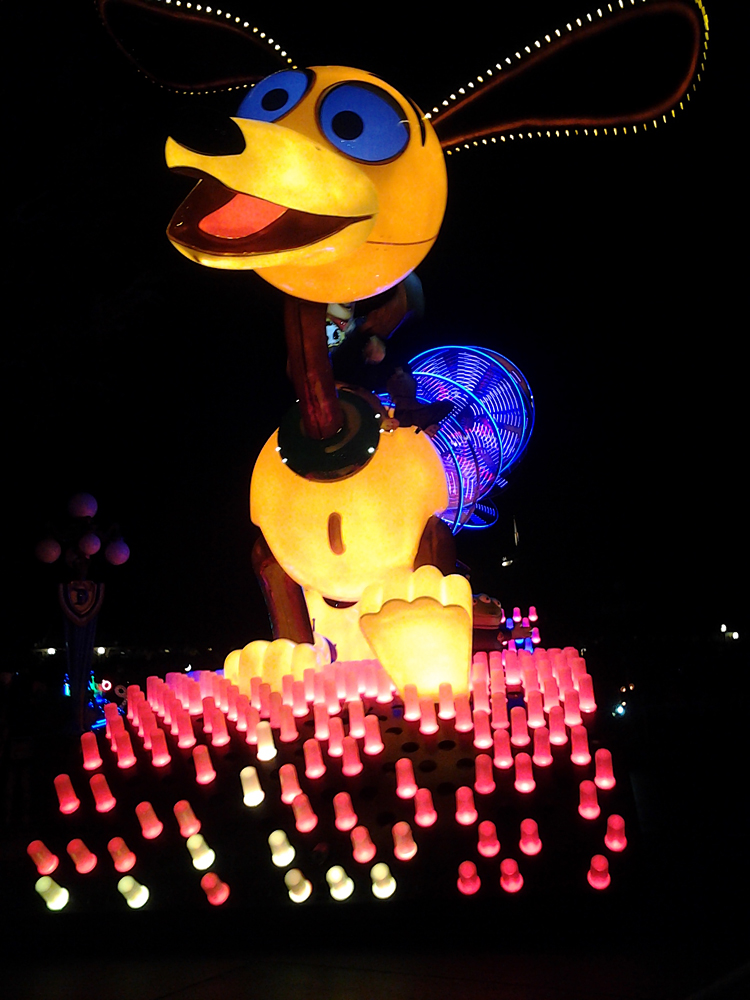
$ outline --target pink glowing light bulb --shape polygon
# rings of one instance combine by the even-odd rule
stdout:
[[[601,811],[599,806],[596,786],[593,781],[587,779],[581,782],[579,788],[579,802],[578,811],[581,816],[586,819],[595,819],[599,817]]]
[[[124,724],[123,729],[116,732],[116,748],[118,764],[118,768],[124,769],[128,769],[136,764],[136,758],[133,750],[130,736],[128,732],[124,730]]]
[[[591,761],[591,756],[588,741],[588,734],[584,725],[574,725],[571,729],[571,758],[572,762],[578,765],[588,765]]]
[[[361,773],[363,769],[363,765],[360,757],[358,745],[356,739],[352,736],[345,736],[343,739],[343,749],[342,772],[346,777],[352,777]]]
[[[535,606],[529,606],[528,613],[529,621],[534,622],[538,620],[538,615],[537,610]]]
[[[589,883],[594,889],[601,890],[606,888],[610,885],[611,879],[608,867],[608,862],[607,857],[600,855],[594,855],[591,859],[590,868],[587,874],[587,879]]]
[[[416,684],[405,684],[403,691],[403,701],[404,705],[403,712],[403,717],[405,721],[419,721],[420,717],[420,711],[418,690]]]
[[[496,856],[499,852],[501,846],[497,835],[495,823],[487,820],[478,824],[478,832],[479,838],[477,848],[478,852],[484,857],[488,858]]]
[[[337,715],[329,719],[329,729],[328,752],[329,756],[334,757],[342,757],[344,752],[343,742],[344,740],[344,728],[342,720]]]
[[[357,825],[357,816],[353,808],[351,797],[348,792],[342,792],[335,795],[333,799],[334,812],[335,816],[335,825],[338,830],[344,832],[351,830]]]
[[[493,730],[502,729],[509,729],[510,725],[508,714],[507,697],[504,692],[494,692],[491,696],[491,726]]]
[[[41,875],[49,875],[57,869],[59,862],[59,858],[49,850],[41,840],[33,840],[27,847],[27,853],[35,865],[38,873]]]
[[[531,737],[528,731],[526,711],[522,706],[515,706],[510,711],[510,724],[511,734],[510,739],[513,746],[520,747],[527,746],[531,741]]]
[[[474,747],[478,749],[490,749],[493,745],[493,735],[488,712],[478,710],[473,713],[474,738],[473,743]]]
[[[519,846],[521,851],[525,854],[531,856],[538,854],[542,848],[542,843],[539,835],[537,822],[532,819],[524,819],[520,825],[520,839]]]
[[[471,895],[476,893],[480,889],[481,881],[477,873],[476,865],[470,861],[465,861],[459,865],[457,885],[459,892],[465,895]]]
[[[136,856],[134,852],[128,848],[122,837],[114,837],[108,843],[108,851],[111,857],[116,871],[123,873],[131,870],[134,866],[136,862]]]
[[[271,691],[269,698],[269,716],[268,720],[272,729],[280,730],[281,724],[281,714],[283,703],[282,693],[276,691]]]
[[[318,825],[318,818],[313,810],[307,795],[301,794],[296,797],[292,803],[292,807],[294,812],[296,829],[301,833],[311,832]]]
[[[490,710],[490,700],[487,680],[483,678],[474,681],[471,688],[474,713],[479,710],[489,714]]]
[[[470,732],[473,728],[472,715],[468,695],[461,694],[454,697],[455,711],[455,716],[454,725],[457,732]]]
[[[163,767],[170,763],[171,759],[167,744],[165,732],[159,727],[152,731],[151,745],[152,761],[153,766],[158,767]]]
[[[90,779],[90,785],[95,801],[95,805],[96,811],[102,813],[111,811],[116,804],[116,800],[109,787],[104,775],[100,774],[95,774]]]
[[[524,793],[530,793],[535,789],[536,785],[533,774],[532,760],[528,753],[523,752],[516,754],[515,761],[515,776],[514,785],[517,791]]]
[[[365,718],[365,734],[364,751],[366,755],[373,756],[379,754],[384,750],[384,745],[381,734],[380,727],[380,720],[376,715],[368,714]]]
[[[299,734],[291,705],[281,704],[279,713],[280,721],[279,727],[280,729],[279,738],[281,742],[288,743],[294,742],[299,738]]]
[[[54,784],[58,799],[60,812],[66,814],[70,814],[76,811],[80,805],[80,801],[74,791],[69,775],[65,774],[61,774],[54,778]]]
[[[94,770],[102,765],[102,759],[99,752],[96,736],[93,732],[85,732],[80,736],[83,756],[83,767],[87,770]]]
[[[207,746],[200,744],[193,747],[193,758],[196,771],[196,783],[204,785],[208,784],[215,780],[216,776],[216,772],[213,767],[209,751]]]
[[[304,680],[294,680],[292,686],[292,710],[295,718],[305,718],[309,711],[308,707]]]
[[[215,709],[212,719],[212,733],[211,744],[215,747],[219,747],[227,745],[230,741],[230,737],[227,728],[226,717],[219,709]]]
[[[445,720],[451,719],[455,717],[455,707],[452,686],[450,683],[443,683],[439,685],[439,702],[438,715],[440,719]]]
[[[437,819],[437,813],[434,807],[432,796],[430,790],[426,788],[418,788],[414,797],[415,811],[415,816],[414,820],[417,825],[423,828],[433,826]]]
[[[607,824],[607,829],[604,840],[606,847],[613,852],[619,852],[624,850],[627,845],[627,839],[625,833],[625,822],[622,816],[617,814],[613,814],[608,817]]]
[[[279,776],[281,792],[281,799],[284,804],[291,805],[296,797],[302,792],[299,782],[296,768],[294,764],[283,764],[279,770]]]
[[[97,864],[97,858],[84,843],[81,839],[76,838],[69,842],[66,849],[69,855],[75,864],[76,870],[79,874],[85,874],[91,872]]]
[[[595,751],[595,763],[596,771],[594,780],[597,788],[606,790],[615,787],[616,782],[613,771],[612,756],[609,750],[601,748]]]
[[[578,692],[572,687],[565,691],[564,696],[564,718],[566,726],[571,728],[582,724]]]
[[[353,856],[356,862],[366,863],[372,860],[375,856],[376,852],[376,848],[371,839],[368,829],[363,826],[356,826],[350,833],[353,851]]]
[[[512,617],[514,622],[519,623],[522,621],[522,617],[521,613],[520,608],[514,607],[513,611],[513,615]]]
[[[257,745],[258,741],[258,726],[261,721],[259,709],[250,704],[247,709],[245,714],[246,724],[246,731],[245,742],[250,745]]]
[[[210,904],[214,906],[218,906],[224,903],[230,894],[229,886],[224,882],[213,872],[207,872],[201,879],[200,884],[205,893]]]
[[[177,714],[178,736],[178,747],[182,749],[187,749],[195,746],[197,741],[194,733],[191,713],[183,709],[177,708]]]
[[[203,732],[210,735],[213,731],[213,718],[216,707],[214,698],[210,696],[202,698]]]
[[[314,730],[314,735],[317,740],[322,741],[328,741],[330,733],[329,726],[329,714],[325,703],[321,702],[315,702],[313,706]]]
[[[549,715],[549,722],[550,742],[554,745],[563,745],[568,742],[568,737],[564,719],[564,710],[560,705],[550,708]]]
[[[579,703],[581,711],[585,713],[591,713],[595,711],[597,707],[594,694],[593,684],[593,680],[590,674],[584,673],[578,678]]]
[[[424,735],[431,735],[439,731],[439,727],[436,716],[436,708],[432,698],[429,697],[419,698],[420,716],[420,732]]]
[[[180,800],[174,804],[173,810],[179,825],[181,835],[186,839],[200,831],[201,827],[201,823],[196,817],[188,800]]]
[[[406,861],[414,857],[417,852],[417,845],[413,837],[411,829],[408,823],[403,821],[395,824],[392,829],[392,833],[394,842],[394,854],[399,860]]]
[[[365,733],[365,719],[363,702],[358,698],[347,703],[348,714],[349,718],[349,735],[356,739],[360,739],[364,737]]]
[[[546,727],[534,729],[533,748],[533,754],[532,758],[534,765],[543,767],[551,765],[553,762],[550,743],[550,734]]]
[[[377,672],[377,699],[378,704],[390,704],[393,700],[393,691],[390,679],[386,672],[381,667]]]
[[[471,788],[467,786],[462,786],[457,788],[455,793],[456,801],[456,808],[455,817],[457,822],[461,825],[465,826],[472,825],[478,818],[478,814],[474,804],[473,792]]]
[[[163,832],[163,823],[158,819],[151,803],[147,801],[143,801],[137,805],[135,811],[141,827],[144,838],[150,840],[156,839]]]
[[[304,741],[303,750],[305,762],[305,774],[308,779],[316,779],[322,777],[326,772],[326,767],[323,760],[321,748],[319,743],[315,738]]]
[[[532,690],[527,693],[526,702],[527,700],[528,726],[533,729],[540,728],[546,724],[543,701],[543,696],[540,690]]]
[[[492,758],[486,754],[477,754],[475,761],[475,777],[474,788],[477,793],[485,795],[494,792],[496,787],[492,764]]]
[[[523,878],[519,870],[517,862],[513,859],[509,858],[504,858],[500,866],[501,870],[500,883],[502,889],[509,893],[519,892],[523,885]]]
[[[538,645],[541,641],[541,637],[540,632],[538,627],[534,626],[531,630],[531,637],[533,645]]]
[[[494,766],[500,769],[507,769],[513,766],[513,758],[511,748],[509,731],[506,729],[495,729],[493,737],[493,760]]]
[[[396,776],[397,784],[396,793],[399,798],[404,799],[412,798],[416,795],[417,786],[414,774],[412,761],[408,758],[400,758],[396,763]]]

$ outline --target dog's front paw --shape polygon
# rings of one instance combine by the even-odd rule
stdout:
[[[472,595],[468,580],[460,575],[443,576],[434,566],[423,566],[415,571],[405,570],[394,571],[384,582],[366,588],[360,602],[360,627],[381,663],[399,690],[403,691],[405,684],[416,684],[421,695],[437,698],[440,683],[452,684],[454,693],[468,692],[472,633]]]
[[[241,693],[250,695],[250,679],[254,676],[260,676],[263,681],[271,685],[272,690],[282,691],[282,677],[286,674],[292,675],[295,680],[302,680],[306,668],[318,668],[329,662],[328,647],[324,640],[316,641],[315,645],[304,643],[299,644],[284,638],[271,641],[263,640],[252,641],[240,650],[235,650],[227,655],[224,666],[225,677],[238,687]]]

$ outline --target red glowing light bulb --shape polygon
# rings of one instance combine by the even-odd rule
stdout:
[[[41,840],[34,840],[27,846],[27,853],[36,866],[37,872],[41,875],[49,875],[57,869],[59,862],[59,858],[51,852]]]
[[[607,824],[607,829],[604,840],[606,847],[613,852],[619,852],[624,850],[627,845],[627,839],[625,833],[625,822],[622,816],[617,814],[613,814],[608,817]]]
[[[294,764],[283,764],[279,770],[279,774],[282,802],[288,805],[292,804],[294,800],[302,791],[299,783],[297,770]]]
[[[211,783],[216,777],[216,773],[213,767],[209,751],[207,746],[201,744],[193,747],[193,758],[196,771],[196,783],[204,785]]]
[[[403,701],[404,705],[403,712],[403,718],[407,721],[419,721],[420,717],[420,710],[418,690],[416,684],[405,684],[403,691]]]
[[[363,702],[358,698],[351,701],[347,702],[347,706],[349,719],[349,735],[357,739],[363,738],[365,734],[365,719]]]
[[[458,866],[459,877],[457,881],[458,890],[465,895],[471,895],[477,892],[481,886],[481,881],[477,873],[476,866],[472,861],[464,861]]]
[[[564,697],[564,718],[566,726],[571,728],[582,724],[578,692],[572,687],[565,690]]]
[[[294,678],[292,674],[286,674],[282,676],[282,703],[291,707],[293,703],[293,686]]]
[[[590,868],[587,874],[587,879],[589,883],[594,889],[601,890],[606,888],[610,885],[611,879],[608,868],[608,861],[606,857],[602,855],[594,855],[591,860]]]
[[[470,732],[473,728],[472,715],[468,695],[461,694],[454,697],[455,711],[455,716],[454,725],[457,732]]]
[[[288,743],[295,742],[299,737],[293,710],[291,705],[283,704],[280,707],[280,729],[279,738],[281,742]]]
[[[542,843],[539,835],[537,822],[532,819],[524,819],[520,825],[520,839],[519,846],[521,851],[525,854],[531,856],[538,854],[542,848]]]
[[[412,762],[409,758],[400,758],[396,763],[396,776],[397,784],[396,793],[399,798],[404,799],[413,798],[417,791],[417,786],[414,774]]]
[[[455,707],[451,683],[443,683],[439,685],[439,702],[438,715],[440,719],[447,720],[455,717]]]
[[[536,729],[544,726],[546,722],[544,713],[543,696],[540,690],[532,690],[527,693],[526,699],[527,703],[528,725],[531,729]]]
[[[486,754],[478,754],[475,760],[475,777],[474,788],[478,794],[490,794],[496,789],[492,765],[492,760],[490,756]]]
[[[76,811],[80,805],[80,801],[74,792],[70,777],[66,774],[61,774],[54,778],[55,789],[58,797],[60,813],[70,814]]]
[[[500,883],[502,889],[509,893],[519,892],[523,885],[523,878],[519,870],[517,862],[513,859],[509,858],[504,858],[500,866],[501,870]]]
[[[559,698],[559,689],[554,677],[550,676],[544,680],[543,684],[544,702],[544,711],[549,714],[554,707],[559,707],[560,703]]]
[[[493,730],[502,729],[508,729],[510,725],[508,714],[507,697],[504,691],[492,692],[490,701],[491,703],[491,726]]]
[[[127,846],[122,837],[115,837],[110,840],[108,844],[108,850],[113,861],[116,871],[124,873],[132,869],[136,862],[136,855]]]
[[[487,749],[493,746],[493,735],[490,720],[489,713],[481,710],[476,710],[473,714],[474,737],[473,742],[474,747],[478,749]]]
[[[219,747],[227,745],[230,741],[230,737],[227,729],[226,718],[221,710],[215,708],[212,719],[212,735],[211,744],[215,747]]]
[[[432,796],[430,790],[426,788],[418,788],[414,797],[415,811],[415,823],[421,827],[430,827],[437,821],[437,813],[434,807]]]
[[[392,833],[394,842],[394,854],[400,860],[407,861],[414,857],[417,852],[417,845],[413,837],[411,829],[408,823],[403,821],[395,824],[392,829]]]
[[[259,710],[261,719],[265,720],[269,720],[271,715],[271,687],[269,683],[262,681],[259,685]]]
[[[596,771],[594,780],[598,789],[610,789],[615,787],[616,782],[613,771],[612,758],[611,752],[603,747],[595,751],[595,763]]]
[[[419,698],[420,717],[420,733],[427,735],[431,735],[438,732],[439,727],[436,716],[436,708],[432,698],[428,697]]]
[[[81,839],[76,838],[69,842],[66,849],[68,853],[75,865],[76,869],[79,874],[85,874],[91,872],[97,863],[97,857],[88,848]]]
[[[83,767],[87,770],[94,770],[102,765],[102,759],[99,752],[96,736],[93,732],[84,732],[80,737],[83,756]]]
[[[318,818],[313,810],[308,797],[304,794],[299,794],[292,803],[292,807],[294,812],[296,829],[302,833],[310,832],[317,826]]]
[[[196,743],[196,739],[193,728],[191,713],[183,709],[177,708],[177,714],[178,736],[178,748],[185,749],[194,747]]]
[[[327,678],[324,682],[325,702],[329,715],[334,716],[340,712],[340,705],[335,680]]]
[[[522,706],[515,706],[510,711],[510,724],[511,734],[510,739],[513,746],[520,747],[527,746],[531,741],[531,737],[528,731],[526,711]]]
[[[393,699],[393,690],[391,684],[390,678],[382,667],[377,672],[377,697],[376,699],[379,704],[390,704]]]
[[[532,758],[534,765],[543,767],[551,765],[553,761],[550,744],[550,734],[546,727],[534,729],[533,748],[533,754]]]
[[[201,827],[201,823],[196,817],[188,800],[181,800],[176,802],[173,808],[175,816],[178,821],[181,835],[186,839],[200,831]]]
[[[322,777],[326,772],[326,767],[322,757],[322,753],[320,745],[316,739],[312,738],[305,741],[303,745],[303,750],[305,762],[305,774],[308,779],[316,779]]]
[[[507,649],[504,654],[504,661],[506,685],[511,687],[515,687],[521,685],[521,670],[516,650],[514,649]]]
[[[455,817],[457,822],[461,825],[467,826],[473,824],[478,818],[478,814],[474,805],[473,792],[471,788],[467,786],[462,786],[456,789],[456,810]]]
[[[269,698],[269,715],[268,720],[272,729],[280,729],[281,725],[281,714],[283,703],[283,698],[281,693],[277,691],[271,691]]]
[[[363,826],[356,826],[350,833],[353,851],[353,856],[356,861],[362,863],[366,863],[372,860],[376,853],[376,848],[371,839],[368,829]]]
[[[558,705],[550,709],[549,714],[549,722],[550,742],[554,745],[564,745],[568,740],[567,732],[564,719],[564,712],[563,707]]]
[[[309,710],[306,697],[305,684],[304,680],[294,680],[292,686],[292,711],[295,718],[303,718],[307,716]]]
[[[490,709],[490,701],[487,679],[479,679],[474,681],[471,689],[474,712],[481,711],[485,712],[489,715]]]
[[[246,733],[245,742],[250,745],[257,745],[258,741],[258,728],[260,721],[260,710],[249,704],[246,713]]]
[[[338,716],[334,716],[329,719],[328,755],[332,757],[339,757],[343,756],[344,750],[343,746],[344,736],[344,728],[342,720]]]
[[[204,734],[213,734],[214,714],[216,711],[215,699],[211,696],[207,696],[202,699],[203,729]]]
[[[533,774],[532,760],[528,753],[522,752],[517,754],[514,761],[515,765],[515,776],[514,785],[517,791],[524,793],[532,792],[536,786]]]
[[[381,753],[384,749],[384,745],[381,734],[380,727],[380,720],[376,715],[368,714],[365,718],[365,735],[364,750],[365,754],[372,756]]]
[[[571,729],[571,758],[572,762],[578,765],[588,765],[591,761],[591,756],[588,743],[588,734],[584,725],[574,725]]]
[[[513,758],[511,748],[509,731],[506,729],[495,729],[493,737],[494,755],[493,760],[494,766],[501,769],[505,769],[510,768],[513,764]]]
[[[95,800],[95,807],[97,812],[104,813],[112,810],[116,804],[116,800],[109,787],[104,775],[100,774],[95,774],[91,778],[89,783]]]
[[[335,825],[338,830],[345,832],[350,830],[357,825],[357,816],[353,808],[351,797],[348,792],[342,792],[335,795],[333,799],[333,803],[335,816]]]
[[[343,739],[343,750],[342,773],[349,778],[357,775],[363,771],[363,765],[360,758],[358,745],[356,739],[352,736],[345,736]]]
[[[578,680],[579,702],[581,711],[585,713],[590,713],[595,711],[597,707],[594,694],[593,684],[593,680],[590,674],[585,673],[580,676]]]
[[[579,788],[579,803],[578,810],[580,815],[586,819],[597,819],[601,811],[599,806],[596,786],[593,781],[587,779],[581,782]]]
[[[142,830],[143,838],[151,840],[155,839],[163,832],[163,824],[156,815],[152,805],[147,801],[143,801],[137,805],[135,811]]]
[[[313,704],[314,730],[314,735],[317,740],[322,741],[327,741],[330,735],[329,726],[329,715],[325,703],[321,702],[317,702]]]
[[[156,727],[152,732],[151,737],[151,742],[152,764],[157,767],[163,767],[170,763],[171,757],[167,745],[166,734],[160,727]]]
[[[201,879],[201,887],[204,891],[210,904],[216,906],[223,904],[229,896],[230,892],[229,886],[224,882],[213,872],[207,872]]]
[[[500,850],[500,843],[497,836],[496,827],[494,823],[488,820],[479,823],[478,828],[479,839],[477,849],[482,856],[487,858],[496,856]]]

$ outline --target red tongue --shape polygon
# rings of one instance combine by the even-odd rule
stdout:
[[[198,224],[198,228],[207,234],[226,239],[236,239],[248,236],[264,229],[288,210],[283,207],[246,194],[238,193],[227,204],[203,218]]]

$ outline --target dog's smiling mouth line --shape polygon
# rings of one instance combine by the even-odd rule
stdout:
[[[177,172],[198,178],[199,182],[175,212],[167,231],[169,239],[189,249],[221,255],[245,255],[264,254],[304,248],[336,234],[349,226],[370,219],[370,215],[344,217],[317,215],[293,209],[228,188],[216,179],[194,168],[173,168]]]

